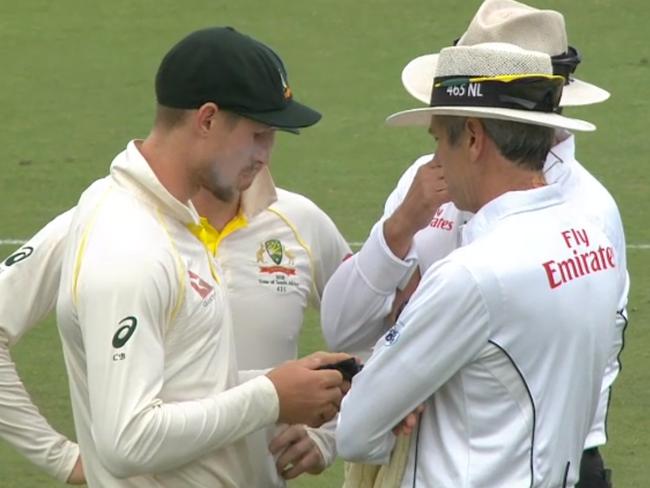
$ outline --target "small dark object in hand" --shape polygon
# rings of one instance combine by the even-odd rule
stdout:
[[[333,369],[337,370],[342,374],[345,381],[351,382],[352,378],[359,372],[360,372],[363,366],[357,362],[355,358],[350,358],[337,362],[338,363],[328,364],[320,367],[317,369]]]

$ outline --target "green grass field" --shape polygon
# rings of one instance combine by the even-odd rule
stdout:
[[[331,215],[349,241],[362,241],[381,211],[384,199],[400,174],[416,156],[434,149],[425,130],[385,128],[382,120],[395,110],[418,106],[400,86],[401,67],[415,55],[436,51],[461,35],[480,1],[369,0],[199,1],[148,0],[100,2],[74,0],[13,2],[0,0],[0,103],[2,118],[0,137],[0,241],[28,237],[58,213],[74,205],[81,191],[93,180],[104,175],[113,156],[132,138],[147,136],[153,113],[153,76],[163,54],[182,34],[206,25],[232,25],[276,47],[286,61],[295,97],[323,111],[323,122],[299,136],[279,135],[272,168],[278,185],[308,195]],[[647,325],[650,320],[650,179],[647,172],[650,57],[646,29],[650,8],[645,0],[530,1],[536,6],[554,8],[565,12],[571,42],[584,53],[578,76],[607,88],[614,94],[606,104],[567,112],[597,123],[599,132],[578,136],[578,158],[608,187],[618,201],[626,227],[632,288],[629,308],[631,323],[626,338],[623,372],[615,386],[609,425],[610,441],[604,451],[617,488],[650,487],[650,419],[650,333]],[[28,389],[52,425],[73,436],[65,373],[55,323],[51,319],[26,336],[12,351]],[[59,487],[0,441],[0,486],[4,488]],[[338,487],[342,478],[339,463],[322,476],[301,478],[293,487]],[[308,314],[303,339],[303,353],[322,347],[317,314]],[[8,255],[15,246],[0,245],[0,255]]]

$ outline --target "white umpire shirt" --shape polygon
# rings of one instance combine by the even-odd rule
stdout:
[[[402,487],[470,488],[525,487],[572,487],[577,481],[584,438],[589,432],[612,339],[617,302],[618,271],[612,244],[597,227],[573,213],[553,185],[524,192],[509,192],[486,204],[467,224],[463,233],[464,246],[429,268],[394,328],[379,340],[363,371],[355,377],[351,390],[343,400],[336,442],[341,456],[356,462],[387,463],[394,441],[391,429],[418,405],[425,403],[418,433],[412,436],[411,448]]]
[[[279,406],[275,387],[264,375],[239,384],[230,315],[220,279],[207,250],[187,228],[200,220],[192,206],[179,202],[161,185],[133,142],[112,163],[110,176],[91,185],[82,196],[76,210],[64,256],[57,308],[57,316],[68,373],[76,431],[89,486],[113,487],[254,486],[254,473],[245,436],[278,420]]]
[[[358,352],[367,351],[388,327],[385,320],[391,309],[396,289],[406,284],[414,267],[418,266],[422,274],[434,263],[459,247],[462,227],[473,215],[459,210],[451,203],[442,205],[428,226],[415,234],[411,250],[403,261],[395,257],[385,242],[383,234],[383,221],[391,216],[404,199],[419,167],[433,159],[430,153],[419,158],[406,170],[386,202],[383,218],[375,225],[368,239],[359,252],[340,266],[326,286],[322,306],[322,323],[324,335],[331,349]],[[543,166],[547,182],[556,184],[563,198],[602,230],[614,245],[619,266],[618,313],[615,322],[617,331],[610,352],[594,422],[585,443],[585,448],[601,445],[606,443],[606,421],[610,389],[620,369],[619,355],[623,345],[623,336],[627,321],[626,307],[629,289],[629,277],[627,272],[625,238],[620,214],[615,201],[606,189],[575,158],[575,137],[567,132],[558,132],[562,140],[551,149]]]

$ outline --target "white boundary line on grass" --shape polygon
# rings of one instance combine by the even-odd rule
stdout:
[[[650,244],[644,243],[640,243],[642,244],[630,244],[626,245],[627,250],[628,249],[639,250],[650,250]],[[354,241],[356,242],[350,242],[348,243],[352,249],[358,249],[365,243],[363,242],[358,242]]]
[[[21,245],[27,242],[23,239],[8,238],[4,239],[0,239],[0,245]],[[640,244],[628,244],[626,249],[641,250],[650,250],[650,244],[646,243],[642,243]],[[359,249],[363,245],[363,241],[354,241],[348,243],[352,249]]]
[[[25,243],[27,241],[20,239],[0,239],[0,245],[21,245]]]

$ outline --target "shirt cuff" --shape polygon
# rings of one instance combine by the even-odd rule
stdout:
[[[375,292],[388,295],[395,292],[395,288],[403,288],[410,278],[417,265],[417,255],[413,245],[403,260],[395,256],[386,243],[383,231],[384,219],[376,223],[366,241],[356,257],[355,264],[360,274],[366,282]]]
[[[72,472],[80,455],[79,446],[75,443],[66,439],[65,441],[65,445],[62,450],[60,463],[53,475],[58,480],[64,483],[66,483]]]
[[[274,385],[270,379],[265,374],[254,378],[240,385],[240,388],[249,389],[251,401],[257,402],[257,411],[261,413],[258,424],[260,428],[277,422],[279,418],[279,398]]]
[[[306,431],[310,438],[314,441],[318,448],[324,461],[325,467],[332,465],[336,458],[336,445],[335,432],[338,416],[331,421],[317,429],[306,426]]]

